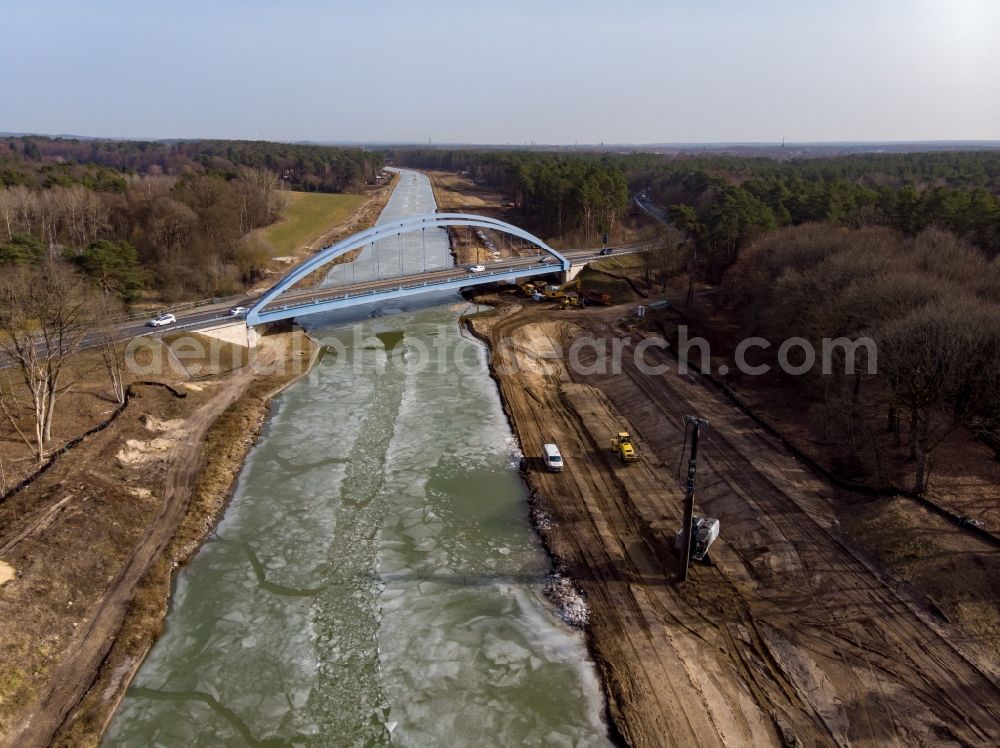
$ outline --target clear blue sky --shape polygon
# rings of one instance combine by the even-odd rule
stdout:
[[[193,137],[484,143],[608,143],[863,140],[1000,139],[1000,0],[493,0],[325,0],[158,0],[0,0],[0,130],[130,137]]]

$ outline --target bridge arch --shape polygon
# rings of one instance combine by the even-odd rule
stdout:
[[[260,323],[263,310],[302,279],[346,253],[389,237],[431,228],[470,227],[489,229],[520,238],[534,245],[557,260],[562,271],[569,271],[571,262],[536,236],[512,224],[491,217],[458,213],[435,213],[409,217],[395,221],[377,225],[346,238],[324,249],[289,272],[254,303],[246,316],[247,325],[252,326]]]

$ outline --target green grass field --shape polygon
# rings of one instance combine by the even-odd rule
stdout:
[[[283,256],[292,255],[304,244],[326,232],[330,228],[347,220],[356,209],[367,199],[367,195],[292,192],[285,220],[261,230],[261,235],[274,247],[276,255]]]

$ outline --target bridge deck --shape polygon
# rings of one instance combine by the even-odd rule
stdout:
[[[487,264],[484,272],[472,272],[466,267],[455,267],[430,271],[414,275],[399,276],[332,287],[317,287],[284,293],[258,311],[259,323],[273,322],[298,316],[334,310],[375,301],[389,300],[428,292],[457,290],[465,287],[559,272],[563,269],[559,262],[549,256],[541,261],[535,257],[530,259],[519,258]]]
[[[466,287],[560,272],[563,270],[561,263],[551,255],[511,258],[484,264],[485,271],[476,273],[463,266],[431,270],[422,273],[384,278],[334,286],[285,291],[256,310],[253,319],[247,319],[249,325],[271,322],[350,307],[356,305],[400,298],[424,293],[457,290]],[[562,254],[575,266],[584,265],[588,262],[603,258],[598,251],[586,249],[569,251]],[[615,257],[649,250],[653,245],[650,241],[614,249]]]

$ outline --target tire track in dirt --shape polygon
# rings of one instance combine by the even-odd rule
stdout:
[[[870,740],[888,744],[932,743],[950,736],[966,744],[995,744],[1000,726],[995,665],[970,655],[955,644],[963,637],[932,620],[912,599],[882,577],[835,533],[834,512],[826,501],[836,492],[805,470],[741,414],[731,408],[695,378],[669,374],[652,378],[637,370],[631,355],[624,355],[625,379],[660,414],[668,428],[653,429],[658,453],[672,460],[679,451],[682,436],[681,419],[686,411],[708,417],[713,423],[703,453],[699,498],[710,509],[724,491],[742,498],[755,497],[756,511],[764,513],[780,533],[778,541],[795,548],[798,567],[789,568],[790,576],[805,581],[804,593],[794,594],[759,583],[756,593],[771,604],[759,612],[763,618],[772,620],[766,642],[770,648],[793,646],[814,660],[812,666],[830,675],[825,690],[835,690],[836,697],[816,706],[837,742]],[[631,413],[635,406],[619,394],[618,401]],[[606,335],[606,326],[589,327]],[[609,386],[612,399],[621,387]],[[794,653],[786,653],[783,659],[798,659]]]
[[[564,385],[563,392],[571,391],[570,407],[583,421],[591,438],[599,434],[594,456],[615,478],[615,489],[623,498],[624,515],[631,535],[640,538],[647,551],[647,579],[656,573],[663,582],[658,585],[633,585],[633,594],[644,598],[657,616],[658,625],[665,628],[668,621],[686,630],[715,657],[718,650],[728,655],[722,662],[707,662],[699,648],[688,647],[687,655],[675,647],[677,659],[705,702],[701,708],[710,714],[726,714],[716,727],[728,746],[737,737],[739,743],[753,733],[753,726],[766,714],[786,724],[798,721],[787,716],[806,707],[796,697],[795,691],[778,670],[757,665],[761,658],[759,643],[745,637],[746,644],[740,648],[725,627],[719,632],[713,621],[688,600],[689,592],[711,591],[709,604],[745,625],[749,617],[743,601],[733,594],[723,576],[710,567],[696,570],[698,587],[673,587],[676,563],[669,546],[681,521],[681,493],[678,487],[663,482],[653,471],[666,468],[650,456],[643,462],[626,466],[608,458],[608,452],[602,448],[619,429],[636,430],[617,414],[601,392],[588,386]],[[750,721],[745,713],[731,707],[743,694],[731,692],[737,671],[745,675],[742,684],[761,707],[761,714]],[[663,664],[665,669],[676,668],[673,658]],[[807,722],[798,726],[798,732],[814,727]],[[734,721],[743,728],[735,736],[732,726]],[[716,674],[714,678],[706,678],[705,673]],[[668,640],[677,640],[667,631]]]
[[[627,743],[635,745],[811,744],[932,745],[995,745],[1000,734],[1000,698],[994,662],[965,644],[960,633],[930,616],[910,591],[883,576],[839,534],[833,506],[839,492],[806,470],[749,420],[694,377],[646,376],[623,356],[624,369],[618,376],[569,376],[550,348],[586,331],[606,340],[617,337],[600,314],[579,313],[554,323],[550,311],[499,316],[483,324],[494,344],[494,365],[505,402],[527,455],[536,453],[543,441],[557,441],[568,463],[558,476],[531,469],[526,477],[558,524],[548,538],[552,550],[584,590],[591,608],[590,641],[605,682],[610,712]],[[699,502],[709,514],[723,518],[723,537],[713,548],[714,566],[695,566],[692,584],[674,586],[671,541],[680,522],[681,490],[674,478],[686,414],[700,414],[712,422],[699,469]],[[620,425],[632,429],[645,447],[642,461],[624,467],[611,460],[606,440]],[[503,373],[504,358],[515,357],[522,370]]]
[[[637,475],[645,476],[639,488],[654,488],[662,497],[662,487],[643,465],[632,465],[622,471],[608,468],[602,439],[594,438],[590,422],[598,414],[577,412],[573,404],[581,395],[543,357],[531,363],[536,372],[526,381],[499,380],[502,392],[526,449],[550,439],[567,446],[569,464],[563,474],[529,473],[528,482],[552,504],[548,508],[558,524],[549,545],[584,590],[593,616],[589,634],[604,679],[611,714],[627,743],[635,745],[724,745],[776,743],[776,732],[767,713],[759,709],[730,707],[732,702],[753,706],[753,696],[714,655],[716,635],[706,640],[701,619],[687,614],[659,559],[662,549],[656,547],[632,503],[637,500],[633,485],[623,488],[622,475],[635,484]],[[510,355],[526,356],[532,346],[515,346]],[[676,619],[684,625],[670,625]]]

